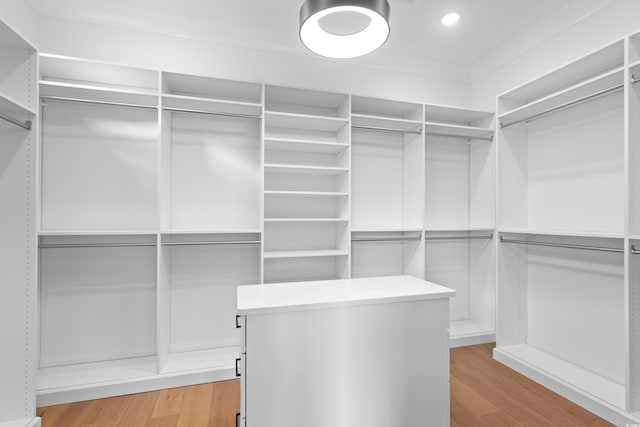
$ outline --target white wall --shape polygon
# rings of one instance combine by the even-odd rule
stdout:
[[[373,66],[357,61],[341,61],[329,60],[314,56],[303,56],[273,51],[252,49],[244,47],[223,45],[208,41],[162,35],[106,25],[84,23],[46,16],[42,21],[41,28],[40,48],[42,52],[134,65],[139,67],[241,80],[317,89],[403,100],[468,107],[469,99],[468,68],[462,65],[439,63],[428,64],[412,63],[409,57],[404,64],[404,72],[395,64],[395,69],[385,68],[377,64]]]
[[[574,0],[538,24],[528,29],[512,40],[472,65],[471,70],[471,106],[475,108],[495,110],[496,96],[521,84],[545,74],[552,70],[581,57],[626,35],[640,29],[640,0]]]
[[[38,45],[39,22],[39,15],[37,10],[27,0],[0,0],[0,19],[33,45]]]

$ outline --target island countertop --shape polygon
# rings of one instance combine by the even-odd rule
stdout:
[[[240,315],[327,308],[355,305],[401,302],[455,297],[456,291],[412,276],[389,276],[382,277],[296,282],[259,285],[245,285],[237,287],[237,310]]]

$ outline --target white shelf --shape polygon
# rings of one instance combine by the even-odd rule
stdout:
[[[252,234],[261,233],[261,230],[256,228],[257,229],[235,229],[213,230],[208,229],[206,230],[162,230],[160,233],[164,235],[209,235],[214,234],[218,235],[237,234]]]
[[[580,232],[552,230],[541,230],[519,229],[498,229],[498,232],[502,234],[521,234],[534,235],[547,236],[570,237],[597,238],[603,238],[620,239],[624,238],[624,233],[611,233],[589,232]]]
[[[352,96],[351,106],[353,115],[379,117],[422,122],[422,115],[423,105],[419,104],[385,99],[364,97],[360,96]]]
[[[634,240],[639,240],[640,238],[640,234],[631,234],[627,237],[629,237],[629,239]]]
[[[349,120],[344,118],[311,115],[270,111],[265,111],[264,115],[266,127],[308,130],[330,132],[336,132],[348,124]]]
[[[307,166],[295,165],[268,164],[264,164],[265,172],[284,173],[296,173],[318,175],[336,175],[348,172],[348,168],[330,167]]]
[[[265,138],[265,148],[271,150],[306,152],[325,153],[329,153],[333,154],[338,153],[347,149],[349,145],[345,143],[329,142],[309,140],[299,139],[275,138]]]
[[[498,116],[501,126],[533,116],[593,94],[623,84],[624,73],[624,69],[620,67],[598,76],[551,94],[519,107],[506,112]]]
[[[629,64],[629,67],[630,69],[640,66],[640,60],[638,60],[634,61],[635,62]],[[638,77],[637,75],[636,77]]]
[[[425,228],[424,232],[463,232],[484,231],[495,231],[495,227],[479,227],[457,226],[445,226],[441,227],[429,227]]]
[[[420,132],[422,125],[422,121],[408,120],[404,119],[384,117],[354,113],[352,116],[352,127],[360,127],[358,126],[366,127],[379,128],[392,130],[400,132]]]
[[[145,230],[40,230],[38,233],[39,236],[117,236],[140,235],[155,235],[159,232],[156,230],[143,229]]]
[[[93,101],[107,103],[113,103],[130,104],[151,107],[157,107],[159,103],[159,97],[157,93],[146,91],[127,90],[108,88],[83,84],[65,83],[42,80],[40,82],[40,98],[55,97],[86,101]]]
[[[174,353],[170,354],[165,364],[161,369],[161,373],[177,373],[193,371],[209,371],[213,369],[235,369],[235,359],[240,356],[240,349],[238,345],[231,347],[226,347],[187,352]]]
[[[429,134],[435,134],[443,136],[456,137],[472,139],[482,139],[493,138],[494,132],[492,129],[486,128],[439,123],[431,122],[425,122],[425,132],[427,136],[427,141],[429,141]]]
[[[0,113],[10,116],[14,118],[19,118],[23,116],[29,116],[36,115],[36,112],[32,109],[28,107],[21,102],[4,93],[0,92]]]
[[[300,191],[264,191],[264,196],[275,196],[282,197],[280,196],[291,197],[306,197],[323,198],[346,197],[350,194],[346,192],[322,192]]]
[[[415,233],[422,232],[422,229],[418,228],[386,227],[380,227],[378,228],[351,228],[351,233],[401,233],[399,232],[408,233]]]
[[[297,258],[320,257],[325,257],[348,256],[349,253],[348,250],[332,249],[328,249],[324,250],[308,250],[286,251],[264,251],[264,259],[291,258]]]
[[[475,123],[490,121],[494,114],[493,112],[475,110],[471,110],[463,108],[435,105],[425,105],[425,121],[433,123],[464,124],[470,126]]]
[[[347,222],[350,220],[343,218],[265,218],[264,221],[267,222]]]
[[[536,348],[527,344],[520,344],[495,348],[494,357],[510,366],[510,361],[523,366],[533,373],[534,380],[540,382],[543,377],[573,391],[601,401],[619,408],[625,408],[625,389],[623,385],[601,376]]]
[[[190,110],[186,112],[195,112],[215,114],[236,115],[243,115],[260,117],[262,110],[262,105],[258,103],[243,102],[205,98],[185,95],[168,95],[162,95],[162,104],[163,108],[169,109],[173,108],[183,110]]]

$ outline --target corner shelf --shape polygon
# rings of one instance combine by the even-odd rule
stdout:
[[[574,103],[598,93],[607,93],[622,88],[624,75],[624,67],[618,67],[618,68],[574,85],[531,102],[503,113],[498,116],[501,128],[516,122],[525,121],[527,117],[535,116],[554,109],[563,108],[564,105]]]

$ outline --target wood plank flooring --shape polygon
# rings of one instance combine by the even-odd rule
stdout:
[[[572,427],[576,426],[603,427],[613,425],[491,359],[494,343],[451,349],[451,427]],[[235,427],[235,415],[239,410],[239,381],[227,381],[90,401],[39,408],[37,414],[43,418],[43,427]]]

